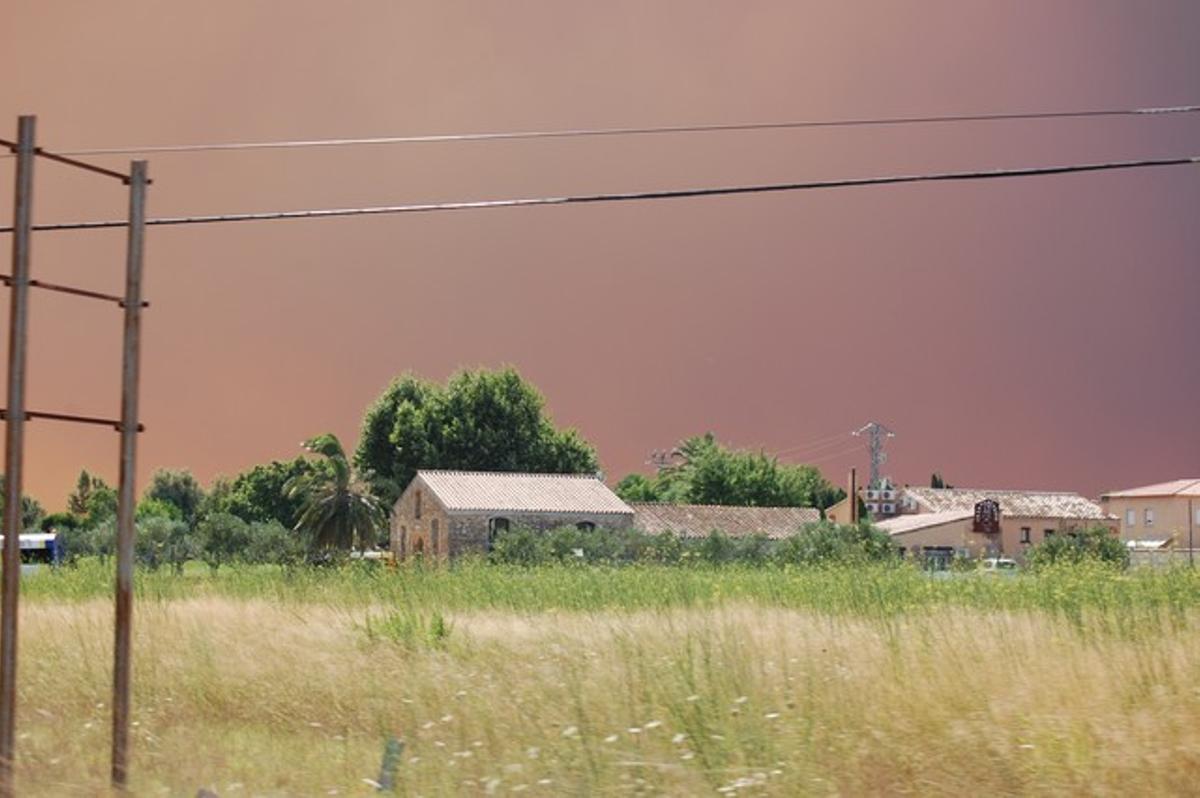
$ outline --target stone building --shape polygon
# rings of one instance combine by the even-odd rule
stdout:
[[[635,513],[599,479],[591,475],[576,475],[420,470],[393,507],[390,538],[392,551],[398,560],[418,553],[428,559],[444,559],[471,552],[486,553],[497,535],[512,528],[522,527],[543,530],[572,525],[585,529],[604,528],[629,528]]]
[[[731,537],[744,537],[757,534],[765,535],[768,539],[777,540],[796,534],[805,526],[820,521],[820,511],[809,507],[773,507],[731,506],[634,502],[630,505],[634,512],[634,528],[649,534],[672,533],[683,538],[702,538],[714,531],[720,531]]]

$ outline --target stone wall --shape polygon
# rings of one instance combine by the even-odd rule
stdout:
[[[448,538],[449,520],[446,512],[424,485],[415,479],[402,495],[394,507],[391,521],[390,546],[393,554],[398,561],[419,552],[426,559],[445,559],[451,546]],[[417,511],[418,500],[421,506],[419,515]]]
[[[468,553],[486,553],[489,549],[488,537],[491,519],[498,517],[508,519],[511,529],[526,528],[543,531],[565,526],[572,526],[582,523],[589,523],[600,529],[628,529],[632,524],[633,514],[591,513],[456,513],[448,516],[450,535],[450,556],[457,556]]]

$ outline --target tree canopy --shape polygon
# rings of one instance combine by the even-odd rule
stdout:
[[[354,462],[375,493],[388,507],[395,501],[419,468],[548,473],[588,473],[597,470],[596,451],[573,429],[560,430],[547,418],[544,397],[513,369],[460,371],[443,387],[407,374],[393,382],[366,412]]]
[[[116,490],[110,486],[101,478],[83,470],[78,477],[76,488],[68,498],[68,512],[79,520],[79,526],[95,527],[116,516],[118,499]]]
[[[347,458],[341,443],[335,435],[327,433],[304,442],[305,449],[324,458],[328,467],[289,480],[285,488],[288,498],[298,498],[302,503],[295,529],[306,534],[313,549],[365,549],[376,544],[381,531],[386,528],[386,513],[379,501],[358,479]]]
[[[277,461],[256,465],[231,479],[224,479],[213,485],[206,506],[206,512],[231,514],[247,522],[276,522],[289,529],[296,525],[303,502],[302,497],[287,495],[285,487],[290,480],[309,475],[325,467],[321,462],[298,457],[288,461]]]
[[[824,509],[841,499],[845,493],[824,479],[819,470],[813,466],[782,464],[775,458],[761,452],[731,450],[719,444],[712,433],[686,439],[674,453],[679,462],[663,468],[655,478],[633,473],[619,482],[615,491],[626,501],[649,501],[748,506],[810,506]]]
[[[22,495],[21,502],[22,531],[36,530],[45,516],[44,508],[37,500],[27,495]],[[4,475],[0,473],[0,518],[2,518],[5,506],[6,480]]]
[[[179,512],[178,518],[191,527],[195,525],[204,497],[204,491],[191,472],[185,469],[160,469],[153,474],[150,484],[143,494],[143,501],[154,500],[174,506]]]

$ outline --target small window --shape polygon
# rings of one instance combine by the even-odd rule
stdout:
[[[596,528],[596,523],[589,521],[582,521],[576,524],[577,529],[581,531],[588,532],[594,531]]]
[[[1055,535],[1055,530],[1051,529],[1044,529],[1044,539],[1049,539]]]
[[[1146,508],[1144,512],[1144,522],[1147,527],[1154,525],[1154,510],[1151,508]]]
[[[419,489],[415,491],[414,504],[414,515],[416,519],[420,519],[422,515],[422,494]]]
[[[433,519],[430,526],[431,530],[431,538],[432,552],[435,557],[439,555],[439,523],[438,519]]]
[[[1023,544],[1030,544],[1032,531],[1030,527],[1021,527],[1020,532],[1020,542]]]
[[[1132,509],[1128,509],[1126,512],[1126,517],[1125,521],[1127,527],[1132,527],[1136,526],[1136,519],[1137,517],[1136,510]]]
[[[399,547],[399,554],[402,558],[407,555],[407,526],[400,526]]]

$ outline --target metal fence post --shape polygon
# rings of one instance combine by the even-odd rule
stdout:
[[[111,780],[114,788],[123,789],[126,785],[128,770],[128,745],[130,710],[132,598],[136,467],[136,449],[138,430],[138,401],[140,350],[140,321],[142,305],[142,276],[145,224],[145,197],[147,181],[147,165],[145,161],[133,161],[131,165],[126,280],[125,296],[120,439],[120,465],[118,497],[117,572],[116,580],[112,752]]]
[[[22,505],[26,370],[31,229],[33,164],[35,155],[35,116],[20,116],[18,125],[17,160],[15,188],[6,423],[4,540],[3,549],[2,600],[0,604],[0,796],[7,798],[14,793],[13,780],[17,660],[18,604],[20,573],[19,535],[22,531]]]

